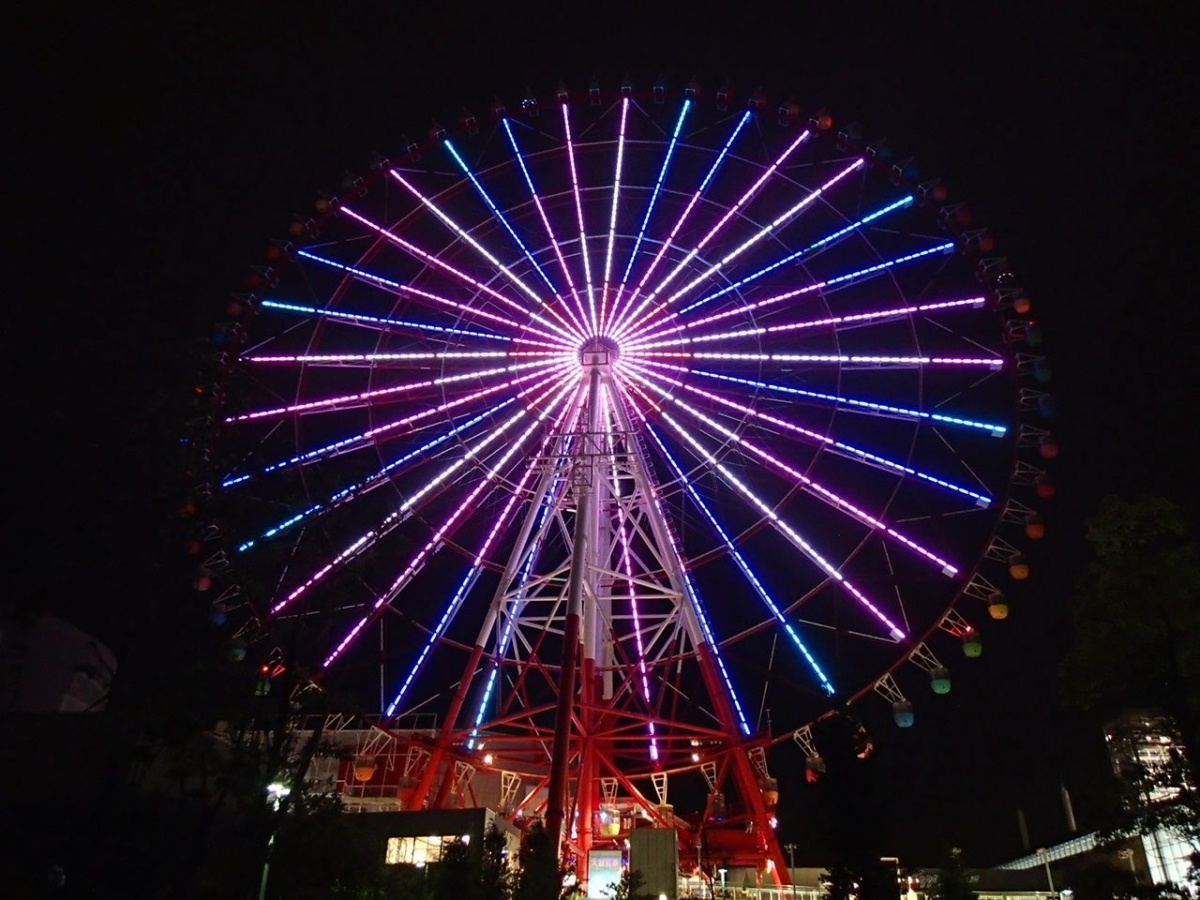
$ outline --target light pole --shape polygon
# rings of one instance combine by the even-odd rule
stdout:
[[[721,885],[721,895],[723,898],[727,896],[726,889],[726,878],[728,870],[725,866],[718,867]]]
[[[797,845],[795,842],[789,842],[783,846],[788,853],[789,861],[789,868],[788,873],[792,896],[796,897],[796,887],[794,881],[794,872],[795,866],[794,859],[794,855]]]
[[[1049,862],[1049,856],[1047,848],[1039,848],[1036,852],[1037,856],[1041,859],[1045,868],[1049,891],[1050,894],[1054,894],[1055,890]]]
[[[268,881],[270,864],[276,832],[276,824],[273,820],[266,851],[260,882],[258,900],[264,900]],[[266,786],[266,791],[273,813],[278,813],[282,800],[290,794],[290,788],[278,782],[274,782]]]

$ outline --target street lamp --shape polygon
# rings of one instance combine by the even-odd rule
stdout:
[[[1036,854],[1042,861],[1045,868],[1049,891],[1050,894],[1054,894],[1055,890],[1049,862],[1049,851],[1045,848],[1040,848],[1036,850]]]
[[[726,877],[729,870],[724,866],[718,867],[718,873],[720,877],[721,885],[721,896],[726,897]]]
[[[269,868],[275,840],[276,826],[273,821],[264,860],[259,889],[258,900],[264,900],[269,876]],[[271,804],[273,813],[278,813],[282,802],[291,792],[290,787],[278,782],[274,782],[267,785],[265,789],[268,799]]]
[[[789,880],[791,888],[791,893],[794,898],[796,895],[796,888],[794,880],[794,869],[795,871],[794,855],[797,845],[795,842],[789,842],[783,846],[788,853],[789,861]]]

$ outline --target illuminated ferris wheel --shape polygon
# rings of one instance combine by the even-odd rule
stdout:
[[[252,617],[235,621],[239,643],[276,647],[313,683],[363,698],[387,731],[423,714],[438,724],[419,738],[403,801],[413,807],[448,804],[465,768],[487,767],[525,785],[505,806],[541,816],[586,863],[587,851],[622,840],[630,808],[693,841],[696,833],[786,872],[774,830],[770,747],[795,740],[815,774],[821,763],[809,725],[865,695],[881,695],[903,728],[914,722],[913,687],[922,676],[938,694],[950,690],[947,645],[978,656],[980,616],[1006,617],[1003,578],[1029,574],[1016,536],[1041,537],[1041,518],[1018,497],[1054,493],[1040,462],[1058,451],[1041,419],[1053,413],[1028,300],[988,235],[938,181],[822,113],[688,87],[678,97],[661,87],[526,99],[402,145],[298,219],[229,310],[215,400],[222,471],[212,488],[230,545],[205,557],[196,585],[214,597],[218,618],[247,597]],[[666,791],[673,777],[701,782],[709,799],[699,824],[675,816]]]

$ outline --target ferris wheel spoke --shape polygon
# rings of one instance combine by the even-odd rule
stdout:
[[[472,361],[521,358],[548,359],[563,359],[566,351],[515,351],[495,350],[491,351],[429,351],[393,352],[243,356],[242,361],[253,364],[297,364],[316,367],[379,369],[397,367],[403,368],[405,363],[417,368],[427,368],[428,362],[459,363]]]
[[[629,363],[641,376],[648,376],[736,411],[741,414],[800,436],[817,445],[834,451],[853,460],[872,465],[903,476],[912,476],[945,490],[970,498],[975,505],[986,508],[992,504],[992,498],[917,468],[818,432],[736,401],[686,383],[679,379],[652,372],[634,363]],[[675,403],[684,404],[677,398],[665,392]]]
[[[640,375],[634,374],[635,380],[653,390],[667,402],[678,406],[699,422],[715,431],[749,457],[757,458],[790,477],[834,508],[872,530],[882,532],[936,566],[948,577],[957,575],[959,571],[957,567],[915,541],[855,505],[746,438]],[[734,405],[745,414],[770,419],[775,424],[784,424],[782,420],[756,413],[751,408]]]
[[[458,586],[436,625],[431,631],[408,674],[384,712],[389,717],[394,716],[423,667],[433,649],[460,610],[467,595],[483,570],[491,549],[499,535],[511,524],[517,505],[525,497],[525,490],[535,471],[535,467],[526,466],[499,515],[494,520],[471,565]],[[565,410],[544,438],[538,456],[546,452],[567,411]]]
[[[890,259],[874,265],[832,277],[821,281],[696,319],[690,319],[660,329],[644,328],[628,332],[624,338],[645,340],[660,337],[690,328],[695,328],[737,316],[744,316],[755,311],[816,292],[820,292],[825,288],[857,282],[877,276],[896,266],[905,264],[937,254],[948,254],[956,248],[954,242],[945,242],[927,248]]]
[[[270,464],[256,473],[246,473],[231,476],[221,483],[221,487],[225,488],[293,466],[330,458],[371,446],[381,439],[388,439],[414,432],[427,425],[419,424],[475,403],[481,399],[545,376],[545,369],[539,369],[508,380],[499,382],[430,408],[417,412]],[[489,414],[500,407],[496,406],[484,414]],[[459,433],[453,429],[450,433]]]
[[[545,330],[526,324],[522,324],[509,320],[510,325],[517,330],[524,328],[552,341],[564,341],[568,347],[577,343],[574,333],[551,321],[534,311],[448,263],[435,254],[423,249],[363,216],[347,206],[340,206],[339,212],[359,223],[416,259],[442,270],[460,282],[488,296],[497,302],[540,324]],[[467,310],[473,314],[481,313],[477,307],[467,306]],[[412,285],[402,288],[422,297],[420,292],[413,290]]]
[[[277,407],[257,410],[229,416],[225,419],[226,423],[243,422],[273,418],[289,414],[338,411],[362,406],[431,388],[441,388],[447,385],[497,376],[504,376],[514,372],[546,368],[550,364],[544,360],[538,360],[441,377],[351,393]]]
[[[683,297],[766,238],[792,222],[826,192],[851,174],[863,167],[865,161],[861,157],[835,175],[731,250],[660,302],[656,307],[637,321],[630,323],[631,330],[643,324],[648,328],[662,316],[675,301]]]
[[[711,525],[746,580],[774,618],[783,629],[813,672],[828,695],[836,693],[834,687],[811,651],[752,569],[742,553],[736,548],[731,537],[688,478],[655,429],[647,422],[646,429],[677,479],[684,487],[689,497]]]
[[[461,422],[417,447],[408,451],[359,482],[341,488],[323,502],[315,504],[273,525],[254,539],[249,540],[236,547],[239,553],[248,550],[261,540],[273,538],[296,525],[349,503],[380,487],[404,470],[408,464],[427,458],[431,451],[453,439],[470,432],[473,428],[489,421],[497,414],[529,393],[540,389],[555,379],[552,375],[474,416]]]
[[[581,191],[576,163],[575,152],[570,123],[569,103],[563,101],[561,108],[567,158],[580,238],[580,254],[584,269],[585,289],[590,317],[590,337],[599,334],[599,320],[595,301],[593,280],[587,242],[587,232],[583,212]]]
[[[451,139],[445,138],[443,145],[470,181],[493,215],[505,229],[532,268],[539,276],[550,292],[563,307],[571,318],[574,328],[582,335],[586,333],[586,327],[552,281],[542,265],[537,260],[525,242],[518,234],[507,216],[503,212],[455,147]]]
[[[767,519],[775,530],[797,549],[806,558],[829,577],[835,581],[878,621],[897,642],[907,640],[905,632],[892,622],[882,610],[825,558],[772,508],[745,484],[689,431],[664,409],[658,414],[686,444],[691,447],[697,457],[705,462]],[[641,394],[649,405],[656,405],[654,400],[637,385],[629,385],[633,390]]]
[[[475,487],[450,515],[446,517],[427,543],[417,552],[388,589],[377,597],[368,613],[360,618],[323,661],[320,668],[328,669],[349,647],[367,625],[381,614],[409,584],[414,576],[437,550],[447,536],[473,506],[483,492],[493,487],[497,476],[519,452],[532,435],[541,428],[553,409],[564,402],[576,380],[572,380],[559,388],[550,405],[538,411],[534,419],[488,470]],[[529,410],[524,408],[519,414],[523,417]]]
[[[882,321],[890,321],[920,315],[924,316],[944,312],[983,307],[988,299],[983,295],[968,298],[902,306],[856,313],[732,330],[723,330],[701,335],[684,335],[656,340],[630,342],[627,346],[630,352],[658,349],[662,347],[692,345],[787,333],[816,328],[836,328],[840,326],[860,326]]]
[[[404,522],[434,491],[448,482],[472,462],[478,460],[483,452],[528,414],[540,400],[554,392],[556,385],[552,384],[537,400],[529,400],[503,422],[497,425],[475,444],[465,448],[465,452],[413,492],[392,512],[387,515],[378,526],[367,531],[341,551],[332,561],[319,569],[272,607],[271,614],[275,616],[338,568],[359,555]],[[515,397],[504,403],[505,407],[519,398]]]
[[[633,265],[637,259],[647,231],[647,227],[655,208],[660,195],[663,183],[672,161],[681,131],[692,104],[691,99],[685,99],[678,115],[642,220],[619,285],[609,322],[605,323],[605,335],[610,334],[614,326],[621,321],[620,307]]]
[[[546,304],[541,295],[535,291],[521,278],[478,241],[437,204],[423,194],[415,185],[394,169],[390,169],[389,174],[415,197],[419,202],[433,213],[443,224],[487,261],[511,283],[540,308],[546,311],[565,329],[564,336],[570,335],[582,340],[583,334],[578,332],[577,327],[563,318],[555,308]]]
[[[616,337],[622,336],[628,329],[628,323],[635,321],[648,304],[652,302],[659,288],[649,294],[635,307],[633,305],[674,242],[727,156],[731,147],[753,115],[747,110],[738,120],[721,149],[664,241],[660,245],[658,250],[630,295],[626,310],[614,323],[612,334]]]
[[[811,137],[811,132],[806,129],[766,168],[755,182],[733,203],[729,206],[721,217],[658,285],[648,294],[635,312],[628,317],[628,325],[621,328],[616,334],[623,335],[629,329],[637,328],[639,324],[651,319],[668,304],[668,300],[660,301],[658,305],[643,315],[638,315],[671,284],[715,238],[735,215],[739,214],[742,210],[793,152]]]
[[[642,364],[653,368],[685,374],[691,374],[751,389],[769,391],[826,404],[845,407],[863,414],[931,421],[941,424],[983,431],[999,438],[1007,433],[1008,427],[1001,423],[990,423],[947,414],[930,412],[889,403],[882,403],[861,398],[826,393],[703,369],[686,367],[648,360],[638,359]]]
[[[887,355],[767,353],[690,351],[655,351],[638,354],[647,358],[660,359],[670,358],[681,359],[716,360],[737,363],[759,363],[763,362],[825,364],[844,367],[855,366],[897,368],[917,368],[929,366],[968,367],[998,369],[1003,367],[1004,359],[1000,357],[974,357]]]
[[[572,318],[580,325],[585,334],[587,330],[586,322],[587,313],[574,282],[562,250],[562,246],[556,237],[540,196],[535,187],[524,156],[517,142],[508,117],[500,119],[524,179],[542,223],[568,288],[574,300],[578,315],[572,314]]]
[[[358,268],[337,262],[307,251],[299,251],[298,255],[315,262],[344,271],[358,280],[400,297],[412,297],[431,303],[437,308],[443,308],[454,311],[456,315],[480,318],[502,325],[508,332],[520,332],[524,326],[512,318],[494,313],[479,306],[466,303],[408,284],[404,284]],[[548,338],[549,342],[540,341],[517,334],[496,335],[492,336],[479,332],[469,332],[470,336],[487,336],[496,339],[547,347],[563,347],[572,345],[559,337],[530,327],[529,330]],[[332,318],[339,314],[334,311],[321,313]],[[354,320],[366,320],[363,316],[353,314]]]
[[[455,345],[460,344],[462,337],[509,343],[513,340],[511,336],[467,329],[341,310],[329,309],[264,298],[260,303],[263,308],[365,327],[374,332],[408,332],[425,337],[431,336],[442,340],[455,339]],[[400,285],[391,282],[398,289]],[[299,251],[299,255],[303,255],[305,251]],[[394,293],[390,288],[388,293]]]
[[[630,101],[628,97],[624,97],[621,102],[621,107],[617,150],[613,182],[613,193],[610,209],[608,233],[603,273],[601,298],[597,332],[606,333],[609,324],[608,305],[617,220],[625,146],[626,125]]]
[[[684,306],[671,317],[688,314],[696,309],[732,292],[736,291],[778,269],[816,252],[827,248],[866,225],[894,211],[911,206],[914,200],[913,195],[907,195],[831,233],[802,249],[793,252],[764,266],[716,291]]]

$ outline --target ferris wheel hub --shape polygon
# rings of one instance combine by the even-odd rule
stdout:
[[[606,337],[595,337],[582,344],[579,351],[580,365],[585,372],[589,372],[597,368],[604,372],[611,371],[612,367],[620,357],[620,347],[613,339]]]

